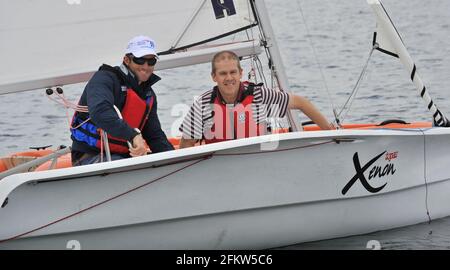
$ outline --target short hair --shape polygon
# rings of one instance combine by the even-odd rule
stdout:
[[[214,56],[211,63],[212,69],[211,74],[215,74],[216,70],[215,63],[224,60],[235,60],[237,63],[239,70],[242,70],[240,63],[240,60],[237,54],[231,51],[223,51],[214,55]]]

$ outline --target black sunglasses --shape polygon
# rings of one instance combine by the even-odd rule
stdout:
[[[142,65],[146,62],[149,66],[154,66],[156,64],[157,60],[156,58],[146,58],[140,57],[140,58],[132,56],[130,56],[131,60],[136,64],[138,65]]]

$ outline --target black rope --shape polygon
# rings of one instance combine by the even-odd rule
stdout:
[[[427,172],[426,153],[426,134],[421,129],[422,135],[423,133],[424,147],[424,173],[425,191],[426,191],[425,196],[425,202],[426,212],[428,219],[428,225],[429,223],[430,225],[432,220],[429,212],[428,199],[428,185],[426,173]],[[432,230],[431,229],[430,234],[432,234]]]

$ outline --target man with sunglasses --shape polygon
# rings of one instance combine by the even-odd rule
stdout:
[[[154,68],[158,58],[155,47],[155,43],[151,38],[144,36],[137,36],[129,41],[121,67],[113,67],[103,64],[87,84],[78,105],[88,107],[88,112],[75,112],[71,125],[72,151],[72,162],[73,166],[96,163],[106,159],[105,154],[99,155],[105,152],[105,146],[109,148],[112,160],[138,156],[147,155],[147,144],[153,153],[167,151],[174,149],[163,132],[157,114],[157,102],[155,93],[151,87],[161,79],[157,75],[153,74]],[[106,131],[108,144],[105,145],[105,133]]]

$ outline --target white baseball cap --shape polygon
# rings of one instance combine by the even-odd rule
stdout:
[[[130,40],[126,49],[126,54],[131,53],[136,57],[141,57],[147,55],[154,55],[157,57],[156,49],[156,45],[153,39],[150,38],[146,36],[141,35],[135,37]]]

